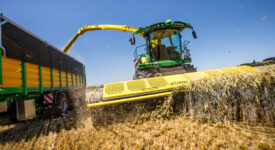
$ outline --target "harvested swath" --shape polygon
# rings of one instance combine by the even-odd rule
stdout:
[[[258,125],[256,126],[250,126],[246,124],[239,124],[227,122],[203,123],[194,119],[183,117],[177,117],[164,120],[154,120],[143,122],[138,122],[118,123],[107,126],[103,126],[95,128],[91,125],[89,125],[91,121],[89,117],[87,119],[75,121],[83,125],[72,125],[69,129],[67,128],[70,123],[70,119],[62,120],[65,118],[45,119],[39,119],[17,124],[13,126],[8,126],[0,127],[0,149],[58,149],[129,149],[275,149],[275,128]]]
[[[148,120],[148,119],[143,117],[143,113],[151,112],[155,110],[164,103],[163,99],[153,99],[151,100],[147,100],[132,102],[125,103],[112,105],[95,108],[91,108],[91,114],[94,127],[95,126],[107,126],[115,123],[134,122],[138,122]]]
[[[211,79],[204,79],[196,82],[192,82],[190,86],[182,87],[175,90],[172,96],[169,97],[159,108],[152,112],[148,112],[143,116],[146,118],[158,118],[169,117],[173,115],[178,114],[203,120],[217,121],[222,120],[230,120],[254,123],[262,123],[271,125],[275,125],[275,66],[260,67],[261,71],[255,74],[232,74],[234,75],[227,74]]]

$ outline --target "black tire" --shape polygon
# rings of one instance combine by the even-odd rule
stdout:
[[[9,125],[13,123],[14,123],[16,122],[12,122],[10,118],[6,118],[1,120],[0,121],[0,126]]]
[[[68,111],[70,107],[69,102],[70,102],[66,93],[62,92],[58,92],[54,94],[56,95],[56,99],[55,97],[55,103],[49,104],[46,105],[44,109],[44,116],[49,117],[55,117],[53,118],[62,116],[62,114],[66,114]]]
[[[9,117],[8,121],[9,119],[11,123],[17,123],[18,122],[17,117],[16,111],[17,113],[16,107],[16,103],[12,103],[8,111]]]
[[[183,67],[184,70],[185,68],[186,72],[196,72],[197,70],[193,65],[189,64],[184,64]]]
[[[137,79],[143,79],[153,77],[161,76],[160,70],[158,69],[146,69],[142,70],[137,70],[135,71],[134,80]]]
[[[133,78],[134,80],[138,79],[142,79],[154,77],[163,76],[179,74],[192,72],[196,72],[197,70],[193,65],[189,64],[183,64],[182,66],[164,67],[159,68],[149,69],[136,70]]]
[[[67,94],[63,92],[59,92],[58,94],[57,92],[57,99],[56,97],[57,105],[57,110],[58,108],[61,114],[65,114],[69,111],[70,107],[70,104]]]
[[[18,122],[16,114],[16,107],[15,103],[12,103],[7,113],[9,116],[10,117],[0,120],[0,125],[9,125],[15,123],[17,123]]]

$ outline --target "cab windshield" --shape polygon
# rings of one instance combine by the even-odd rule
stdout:
[[[179,31],[174,29],[168,29],[164,30],[160,30],[149,34],[150,36],[150,41],[152,49],[152,60],[156,61],[167,60],[181,59],[182,58],[181,51],[181,41],[179,33]]]

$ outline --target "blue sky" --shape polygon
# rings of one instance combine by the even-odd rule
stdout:
[[[45,1],[31,0],[0,0],[0,11],[6,16],[38,36],[61,49],[71,38],[77,31],[81,27],[85,25],[104,24],[111,24],[126,25],[134,27],[145,26],[158,22],[166,21],[168,19],[189,22],[195,29],[198,35],[198,39],[194,40],[192,37],[191,32],[187,30],[183,32],[183,39],[191,41],[190,47],[193,63],[199,70],[206,70],[234,66],[255,60],[260,61],[265,58],[275,56],[275,0],[168,0],[82,0],[75,1],[65,0],[49,0]],[[72,47],[69,54],[81,61],[86,65],[87,80],[87,85],[98,85],[111,82],[115,82],[127,80],[131,80],[134,73],[134,65],[133,63],[135,46],[144,44],[144,39],[137,37],[137,45],[131,46],[128,40],[132,34],[118,31],[95,31],[93,32],[88,32],[80,37]]]

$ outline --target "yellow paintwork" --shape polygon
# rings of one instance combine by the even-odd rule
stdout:
[[[83,76],[80,76],[81,82],[81,86],[83,86]]]
[[[147,58],[145,57],[141,57],[141,63],[143,64],[147,63]]]
[[[21,61],[9,58],[3,57],[2,58],[2,80],[3,82],[2,87],[22,87],[22,66]],[[39,72],[39,66],[34,64],[28,63],[26,61],[26,71],[27,87],[39,87],[40,85]],[[51,87],[51,69],[47,67],[41,67],[42,81],[42,86],[45,87]],[[53,69],[54,87],[60,87],[60,71],[56,69]],[[66,72],[62,71],[62,87],[66,87],[67,85],[67,81]],[[72,82],[71,73],[68,73],[68,77],[69,85],[67,86],[72,86]],[[78,78],[82,80],[82,75],[78,75]],[[79,85],[83,86],[83,84],[79,81]]]
[[[78,84],[76,85],[80,86],[81,85],[80,81],[80,77],[81,76],[77,75],[77,82]]]
[[[62,72],[62,87],[66,87],[67,85],[67,81],[66,72],[62,71],[61,74]]]
[[[78,80],[79,82],[78,78],[79,80],[78,75],[74,75],[76,76],[76,86],[79,86],[79,83]]]
[[[53,79],[54,81],[53,86],[56,87],[60,87],[60,71],[55,69],[53,69]]]
[[[154,97],[166,96],[172,89],[177,87],[184,86],[188,86],[192,80],[193,81],[199,80],[205,78],[212,78],[218,75],[225,74],[223,73],[230,74],[238,74],[240,73],[249,74],[257,72],[258,69],[252,67],[246,66],[239,66],[235,67],[220,69],[197,72],[182,74],[167,76],[151,78],[129,81],[106,84],[104,86],[103,92],[103,96],[102,101],[107,100],[111,98],[117,100],[112,100],[104,102],[93,103],[88,105],[88,107],[93,107],[106,105],[125,102],[130,101],[141,100]],[[149,94],[157,92],[157,94]],[[167,93],[163,95],[163,93]],[[127,97],[129,98],[122,98]]]
[[[96,103],[88,104],[87,107],[95,107],[108,105],[121,103],[133,101],[142,100],[154,98],[159,97],[167,96],[173,93],[171,92],[165,92],[163,93],[155,94],[144,96],[129,98],[122,99],[113,101],[107,101],[103,102],[101,101]]]
[[[132,27],[131,27],[124,25],[86,25],[79,29],[72,39],[66,44],[62,51],[66,53],[70,48],[74,42],[75,42],[78,37],[88,31],[105,30],[111,30],[122,31],[127,32],[134,33],[139,29]],[[142,34],[136,34],[138,35],[144,38]]]
[[[76,81],[75,74],[72,73],[72,82],[73,86],[76,86]]]
[[[167,22],[166,23],[170,24],[170,23],[173,21],[169,19],[165,21]]]
[[[41,67],[42,71],[42,78],[43,86],[46,87],[51,87],[51,69],[46,67]]]
[[[155,48],[158,43],[158,40],[151,40],[152,48]]]
[[[79,85],[82,86],[82,78],[79,74]]]
[[[22,87],[22,82],[21,61],[16,60],[4,57],[2,57],[2,75],[3,83],[2,87]]]
[[[72,86],[72,74],[70,73],[68,73],[68,85],[69,87]]]
[[[39,69],[38,65],[35,65],[30,63],[26,63],[26,75],[27,83],[27,87],[38,87],[40,86],[39,75]]]

